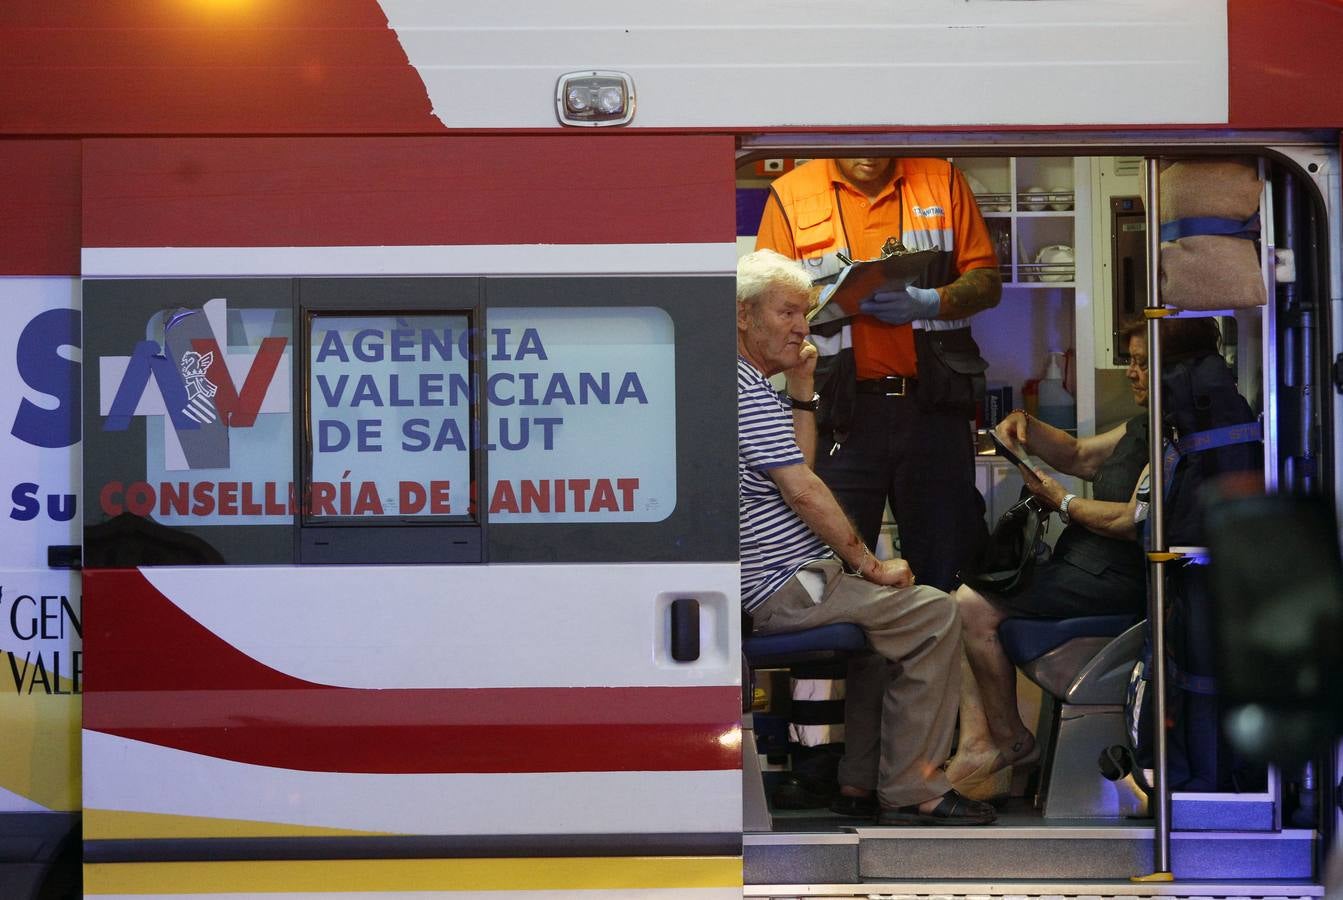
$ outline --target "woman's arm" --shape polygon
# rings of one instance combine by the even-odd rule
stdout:
[[[1074,496],[1069,504],[1068,513],[1070,521],[1078,524],[1097,534],[1108,537],[1132,540],[1138,536],[1135,519],[1138,489],[1149,473],[1145,466],[1127,502],[1105,501]],[[1034,470],[1035,477],[1026,479],[1027,488],[1051,508],[1057,510],[1068,492],[1064,487],[1042,470]]]
[[[1099,435],[1079,439],[1030,415],[1022,409],[1012,411],[996,428],[999,435],[1017,444],[1056,470],[1088,481],[1093,480],[1100,467],[1110,456],[1126,432],[1126,423]]]

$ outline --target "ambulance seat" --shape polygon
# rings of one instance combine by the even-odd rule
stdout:
[[[1066,619],[1008,618],[999,625],[999,639],[1009,659],[1053,701],[1050,730],[1042,765],[1041,791],[1045,818],[1113,818],[1145,814],[1145,795],[1130,775],[1113,782],[1100,775],[1099,756],[1111,746],[1127,744],[1124,716],[1124,703],[1129,675],[1141,652],[1144,638],[1144,622],[1136,615],[1107,615]]]
[[[866,635],[860,626],[850,623],[834,623],[799,631],[768,634],[749,634],[743,638],[743,651],[752,669],[779,668],[803,663],[823,661],[840,658],[867,649]]]
[[[756,669],[785,668],[797,665],[842,659],[868,650],[866,635],[860,626],[850,623],[835,623],[797,631],[768,634],[752,634],[748,619],[743,623],[743,713],[742,730],[744,817],[745,831],[769,831],[772,827],[756,745],[751,704],[754,686],[753,674]]]

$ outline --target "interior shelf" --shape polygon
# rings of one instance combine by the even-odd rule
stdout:
[[[1090,240],[1090,163],[1069,157],[972,157],[953,160],[966,177],[987,226],[1004,284],[1003,298],[997,307],[977,315],[974,334],[989,365],[989,389],[1010,390],[1014,406],[1027,404],[1025,392],[1043,377],[1050,351],[1074,351],[1070,358],[1081,363],[1079,332],[1089,341],[1093,325],[1088,315],[1091,273]],[[1078,420],[1085,430],[1094,427],[1091,376],[1078,373]],[[983,416],[986,424],[993,411],[987,405]],[[996,485],[986,483],[980,487],[992,493]],[[1079,256],[1077,242],[1086,242]]]

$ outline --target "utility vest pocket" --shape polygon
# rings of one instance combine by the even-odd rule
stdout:
[[[796,251],[800,254],[804,254],[833,245],[835,241],[835,230],[832,218],[832,203],[829,195],[825,193],[800,199],[793,210],[796,225],[795,240]]]

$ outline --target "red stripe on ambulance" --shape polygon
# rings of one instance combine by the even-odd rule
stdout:
[[[87,248],[193,247],[272,247],[690,243],[735,241],[735,209],[723,199],[733,197],[732,138],[621,134],[593,142],[562,136],[518,140],[504,137],[444,138],[282,138],[96,139],[85,142],[83,246]]]
[[[118,601],[97,607],[96,619],[85,619],[104,649],[85,673],[84,729],[241,763],[308,771],[379,773],[462,773],[733,770],[741,765],[735,734],[724,733],[723,722],[736,720],[740,694],[735,686],[442,689],[438,688],[365,689],[322,685],[290,676],[249,657],[199,624],[154,588],[138,570],[86,570],[86,587]],[[395,660],[369,659],[369,665],[395,665]]]

